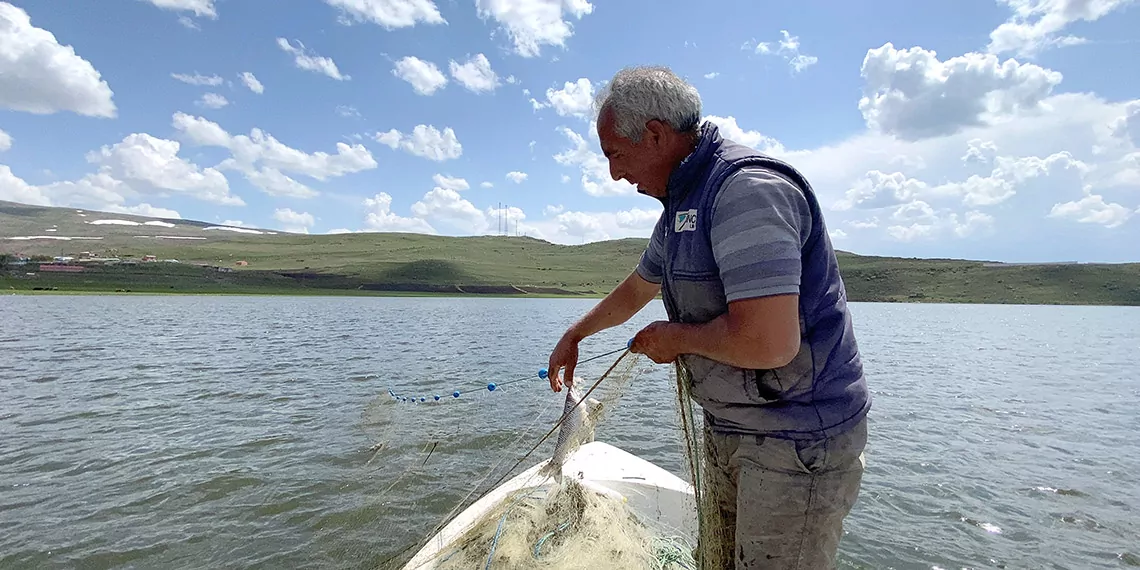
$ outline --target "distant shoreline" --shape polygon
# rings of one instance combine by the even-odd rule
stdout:
[[[254,295],[488,298],[600,298],[628,277],[647,247],[647,238],[618,239],[570,246],[521,236],[445,236],[392,232],[310,235],[271,233],[205,232],[214,225],[190,220],[157,220],[138,216],[114,215],[123,224],[91,225],[82,212],[66,208],[38,207],[0,201],[0,233],[10,236],[38,235],[50,227],[62,236],[97,235],[99,240],[78,242],[18,241],[0,239],[0,293],[7,290],[111,294],[116,293]],[[836,250],[836,256],[849,299],[854,302],[1049,305],[1140,306],[1140,263],[996,263],[991,260],[931,259],[870,256]]]
[[[446,293],[386,291],[339,290],[334,289],[318,290],[279,290],[275,291],[255,290],[233,291],[119,291],[74,289],[70,290],[29,290],[10,289],[0,291],[0,295],[43,296],[177,296],[228,297],[343,297],[410,298],[470,299],[491,299],[600,300],[606,295],[599,293],[588,295],[519,294],[515,295],[500,294]],[[982,301],[924,298],[920,299],[860,298],[849,298],[848,303],[859,303],[927,305],[1016,306],[1097,307],[1136,307],[1140,305],[1086,302],[1082,303],[1010,301]]]

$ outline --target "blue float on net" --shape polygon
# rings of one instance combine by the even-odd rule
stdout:
[[[441,398],[441,396],[437,395],[434,396],[435,401],[439,401]]]
[[[543,368],[538,371],[538,375],[540,379],[547,379],[548,377],[548,370],[545,368]]]
[[[627,349],[632,347],[633,338],[630,338],[627,343]]]
[[[496,390],[497,386],[495,383],[490,383],[486,386],[489,391],[493,391]]]
[[[458,391],[456,391],[452,393],[452,395],[454,398],[458,398],[460,396],[460,392]]]
[[[420,402],[422,402],[426,401],[426,398],[422,397],[420,398]]]

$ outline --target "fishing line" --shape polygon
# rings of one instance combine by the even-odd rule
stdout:
[[[622,353],[584,394],[571,410],[567,410],[542,438],[494,483],[474,500],[479,501],[500,484],[548,439],[582,402],[586,401],[590,394],[600,385],[625,357],[629,355],[633,340],[631,337],[624,347],[576,361],[578,365],[617,354]],[[434,536],[444,528],[447,524],[490,477],[497,468],[507,459],[505,455],[499,458],[487,471],[481,480],[434,528],[427,536]],[[418,545],[410,544],[380,562],[381,566],[385,565],[404,555]],[[494,391],[497,387],[527,380],[532,380],[532,376],[528,376],[496,384],[492,382],[486,386],[489,391]],[[407,475],[415,468],[410,467],[398,476],[382,494],[389,492]],[[426,401],[426,398],[406,398],[398,396],[389,388],[389,393],[396,401]],[[517,445],[529,433],[527,428],[513,441]],[[538,377],[544,379],[548,378],[547,368],[539,369]],[[533,427],[541,419],[539,414],[529,426]],[[457,390],[451,395],[457,399],[462,393]],[[442,398],[437,395],[433,399],[438,401]]]
[[[430,401],[438,402],[446,398],[438,393],[430,396],[406,396],[398,394],[390,387],[387,392],[394,400],[403,402],[422,403]],[[485,384],[479,383],[480,386],[491,392],[495,391],[501,387],[529,380],[533,380],[533,376],[525,376],[496,383],[492,382]],[[620,348],[577,361],[579,365],[613,355],[630,348],[632,344],[631,338],[624,348]],[[541,368],[537,374],[539,379],[548,379],[548,372],[546,368]],[[456,389],[451,392],[452,399],[457,399],[463,394],[463,390]],[[475,383],[470,382],[459,385],[460,388],[473,387]]]
[[[630,354],[629,348],[632,344],[632,338],[625,347],[578,361],[579,364],[613,355],[619,352],[623,353],[609,367],[571,409],[565,412],[548,432],[509,469],[473,501],[480,500],[496,488],[535,451],[548,439],[582,402],[586,401],[588,397],[611,373],[624,358]],[[436,536],[476,493],[481,486],[485,484],[492,474],[507,458],[504,454],[489,468],[481,480],[426,536]],[[418,544],[411,544],[386,558],[381,564],[387,564],[415,548]],[[520,443],[529,431],[525,429],[513,443]],[[533,490],[521,489],[517,492],[524,496],[530,494]],[[546,378],[547,369],[543,369],[539,371],[540,377]],[[530,427],[533,427],[539,420],[541,416],[536,416]],[[400,479],[407,474],[410,470],[400,475]],[[395,487],[395,483],[387,489]],[[517,494],[514,499],[519,500]],[[436,555],[442,556],[442,552]]]
[[[525,454],[516,463],[511,469],[504,473],[496,483],[492,485],[492,488],[496,487],[512,472],[536,450],[565,420],[577,407],[587,400],[589,396],[594,390],[614,369],[622,359],[630,353],[627,347],[618,358],[599,378],[571,409],[566,411],[562,416],[546,434]]]

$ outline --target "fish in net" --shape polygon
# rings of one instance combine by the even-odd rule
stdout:
[[[624,494],[573,476],[563,477],[563,462],[593,440],[598,426],[614,413],[630,384],[641,372],[639,355],[626,351],[590,385],[579,378],[569,391],[556,424],[537,422],[524,429],[495,435],[496,459],[488,466],[485,456],[479,473],[466,477],[468,492],[456,487],[447,499],[455,505],[418,539],[378,566],[387,569],[522,569],[657,570],[731,567],[732,553],[724,551],[726,528],[706,480],[701,416],[695,412],[689,392],[691,381],[682,367],[676,367],[677,409],[686,473],[680,474],[688,494],[680,508],[692,515],[694,525],[665,524],[644,512],[645,491]],[[453,427],[445,427],[421,441],[422,447],[398,478],[424,478],[431,454],[462,455],[468,450],[450,448],[440,451]],[[549,440],[559,441],[549,455]],[[396,487],[399,481],[393,480],[387,491]],[[377,445],[378,456],[384,448],[383,443]],[[642,501],[635,510],[631,502]]]

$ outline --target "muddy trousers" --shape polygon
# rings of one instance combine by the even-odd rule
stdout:
[[[855,503],[859,492],[865,463],[863,453],[867,440],[867,426],[865,419],[846,432],[829,438],[812,441],[797,441],[768,437],[715,434],[706,430],[703,510],[702,553],[704,569],[731,570],[833,570],[836,566],[836,555],[843,531],[843,522]]]

